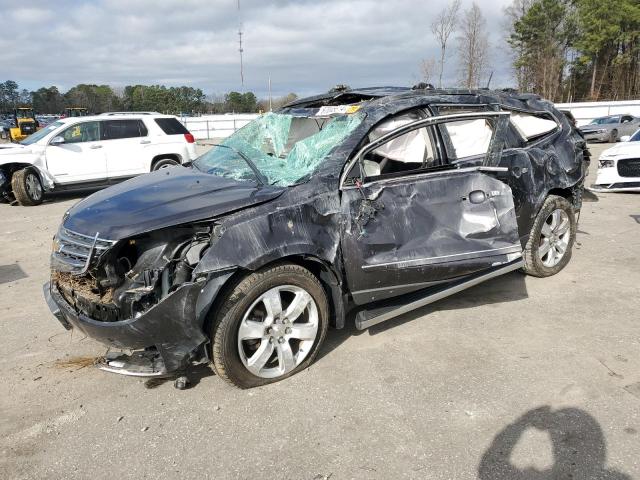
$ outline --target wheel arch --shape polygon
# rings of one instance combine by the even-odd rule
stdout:
[[[38,176],[41,183],[42,187],[46,189],[47,184],[40,169],[35,165],[31,163],[19,162],[12,162],[0,165],[0,169],[5,175],[7,179],[8,184],[10,184],[14,173],[21,170],[29,168],[33,170]]]
[[[181,164],[182,164],[182,156],[176,153],[165,153],[154,156],[152,159],[151,165],[150,169],[153,170],[155,166],[159,161],[167,159],[176,161]]]
[[[342,287],[341,277],[336,271],[332,264],[314,255],[298,253],[275,258],[265,258],[263,262],[253,263],[250,268],[246,267],[238,267],[225,281],[217,291],[206,313],[203,324],[204,333],[208,336],[212,330],[215,312],[219,309],[227,295],[248,275],[256,271],[268,268],[281,263],[292,263],[303,267],[310,271],[320,282],[326,294],[329,306],[330,324],[339,329],[344,327],[345,321],[345,308]]]

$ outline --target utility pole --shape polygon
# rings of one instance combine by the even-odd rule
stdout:
[[[269,111],[273,112],[272,105],[272,99],[271,82],[271,78],[270,73],[268,79],[269,98]]]

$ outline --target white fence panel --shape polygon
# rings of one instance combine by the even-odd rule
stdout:
[[[570,111],[576,119],[578,127],[589,123],[595,118],[611,115],[620,114],[629,114],[640,118],[640,100],[630,100],[628,101],[589,102],[571,103],[563,103],[555,104],[556,108]]]
[[[185,126],[194,136],[197,140],[226,138],[240,128],[259,116],[258,114],[233,114],[229,115],[205,115],[197,117],[182,117],[180,120]]]

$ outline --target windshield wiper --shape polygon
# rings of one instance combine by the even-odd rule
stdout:
[[[264,186],[268,184],[267,178],[260,172],[256,166],[248,157],[238,150],[228,145],[214,144],[213,147],[220,147],[227,148],[233,151],[239,155],[247,164],[253,172],[261,186]]]

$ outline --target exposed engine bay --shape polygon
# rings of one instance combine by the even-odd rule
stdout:
[[[192,280],[192,274],[196,265],[210,246],[212,228],[208,225],[181,227],[159,230],[118,242],[98,256],[92,253],[87,272],[63,271],[52,270],[52,281],[58,288],[63,297],[79,312],[95,320],[106,322],[115,322],[137,317],[173,292],[181,285]],[[55,240],[54,250],[70,250],[68,245],[61,240],[65,235],[58,235]]]

